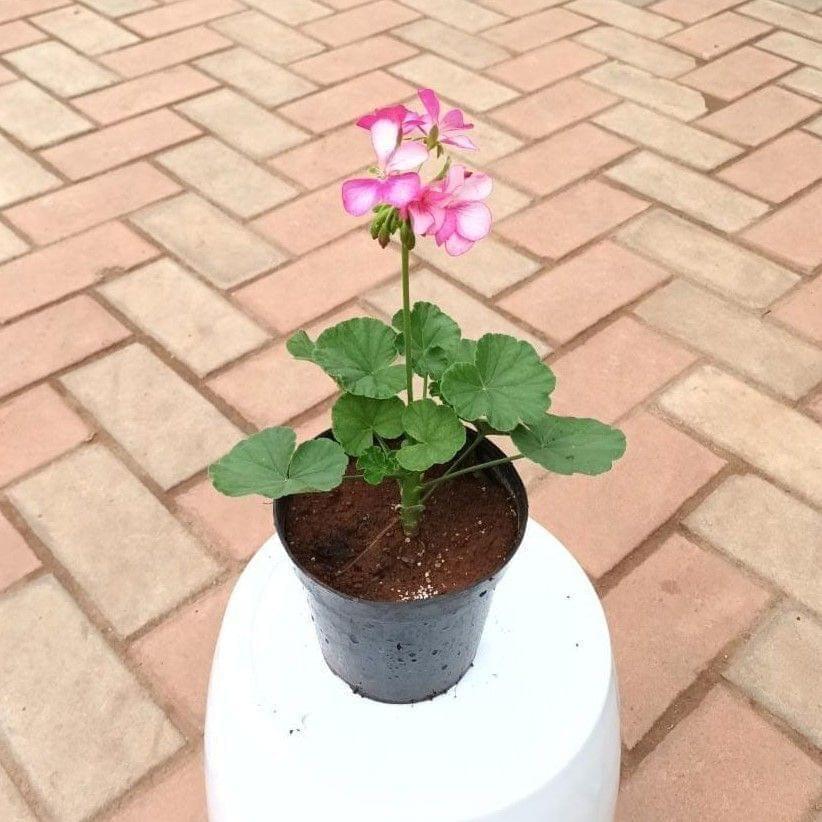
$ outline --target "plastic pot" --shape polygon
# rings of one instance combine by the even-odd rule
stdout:
[[[391,602],[360,599],[334,590],[297,564],[285,537],[286,503],[280,499],[274,506],[275,526],[307,592],[310,608],[323,655],[330,669],[360,695],[387,703],[412,703],[432,698],[446,691],[459,681],[473,663],[489,610],[494,590],[505,568],[521,544],[528,516],[528,504],[524,485],[511,463],[489,469],[488,474],[510,491],[518,517],[518,527],[511,553],[493,575],[465,589],[421,600]],[[482,462],[501,458],[506,455],[494,444],[486,440],[476,450],[476,460]],[[467,428],[468,445],[477,433]]]

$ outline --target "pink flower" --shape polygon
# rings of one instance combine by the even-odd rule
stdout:
[[[415,171],[428,157],[428,150],[419,142],[402,142],[402,123],[399,119],[397,110],[384,109],[394,114],[374,119],[369,126],[372,143],[378,160],[379,178],[359,178],[347,181],[343,184],[342,193],[344,207],[348,213],[357,216],[367,213],[377,204],[385,203],[402,209],[420,194],[421,184],[419,176]]]
[[[403,105],[398,105],[390,107],[380,108],[369,114],[360,117],[356,122],[359,127],[370,130],[376,121],[386,119],[392,121],[401,127],[404,135],[409,133],[422,125],[423,119],[420,115],[412,111]]]
[[[451,166],[444,179],[433,183],[421,191],[416,199],[407,206],[415,234],[432,234],[438,245],[444,245],[450,255],[457,256],[469,250],[475,242],[488,235],[491,225],[491,214],[486,204],[481,201],[490,194],[492,186],[490,176],[480,173],[467,173],[462,165]]]
[[[422,119],[421,129],[427,136],[435,125],[438,131],[438,139],[441,144],[453,145],[459,148],[476,150],[476,145],[467,137],[459,132],[474,128],[473,124],[465,123],[463,112],[458,109],[451,109],[440,119],[440,100],[434,91],[430,89],[421,89],[417,92],[426,110],[426,114]]]

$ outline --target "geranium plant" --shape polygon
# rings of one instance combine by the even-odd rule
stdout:
[[[418,239],[430,238],[452,256],[466,253],[491,230],[491,213],[484,201],[493,189],[489,175],[469,170],[449,154],[449,148],[475,149],[467,134],[473,127],[456,108],[443,114],[436,93],[427,89],[418,92],[425,113],[417,113],[401,105],[376,110],[357,121],[368,132],[377,158],[369,177],[347,180],[342,187],[343,208],[355,217],[373,212],[370,234],[384,249],[398,239],[402,276],[402,305],[389,324],[368,316],[347,320],[325,330],[314,340],[300,330],[286,344],[293,357],[314,363],[336,382],[341,392],[332,409],[333,438],[317,438],[296,446],[296,435],[290,427],[272,427],[248,437],[209,469],[213,485],[229,496],[256,494],[273,499],[295,494],[332,490],[348,478],[359,477],[372,485],[396,481],[399,488],[398,516],[407,535],[416,533],[428,499],[439,486],[463,474],[526,458],[557,474],[600,474],[625,452],[625,439],[621,431],[593,419],[558,416],[548,413],[556,377],[529,343],[501,333],[488,333],[476,340],[464,338],[457,322],[431,302],[410,303],[409,254]],[[509,435],[517,451],[512,456],[477,465],[468,459],[485,437]],[[431,158],[438,166],[432,179],[423,183],[419,169]],[[466,422],[478,432],[466,448]],[[350,458],[356,458],[356,472],[348,472]],[[415,392],[414,375],[422,379],[419,393]]]

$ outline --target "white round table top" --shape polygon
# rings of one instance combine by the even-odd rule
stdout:
[[[270,538],[248,565],[233,591],[221,630],[210,683],[206,732],[207,779],[213,821],[332,820],[336,822],[385,822],[390,819],[441,822],[480,818],[540,789],[583,748],[603,710],[611,686],[612,662],[609,635],[601,605],[586,575],[565,548],[542,527],[530,520],[523,544],[499,583],[475,663],[459,684],[434,700],[412,705],[386,705],[357,696],[325,666],[311,621],[305,594],[277,537]]]

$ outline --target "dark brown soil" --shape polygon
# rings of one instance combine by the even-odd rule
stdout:
[[[395,480],[372,486],[359,479],[346,480],[333,492],[297,495],[285,501],[285,537],[298,564],[331,587],[343,593],[365,599],[395,601],[428,598],[435,595],[460,590],[492,575],[506,560],[514,547],[518,524],[516,508],[510,492],[489,475],[469,473],[441,485],[427,501],[419,532],[407,539],[397,519],[398,489]],[[444,469],[428,474],[431,479]]]

